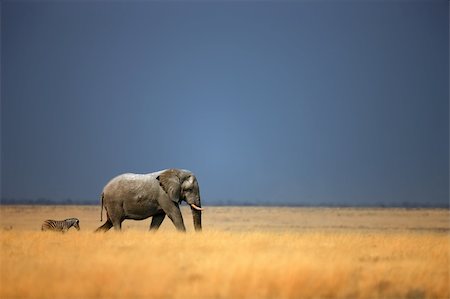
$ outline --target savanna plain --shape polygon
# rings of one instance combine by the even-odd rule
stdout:
[[[448,209],[288,208],[270,207],[208,207],[203,213],[203,233],[194,233],[190,212],[185,206],[182,210],[188,233],[178,233],[167,217],[158,232],[148,232],[150,220],[124,222],[122,232],[92,233],[100,224],[100,206],[0,206],[0,298],[265,298],[449,298],[450,215]],[[79,217],[81,230],[70,229],[66,234],[39,231],[42,222],[47,219],[62,219]]]

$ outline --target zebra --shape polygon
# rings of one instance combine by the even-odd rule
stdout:
[[[79,221],[79,219],[75,218],[70,218],[62,221],[52,220],[46,220],[42,225],[41,230],[44,231],[49,231],[47,230],[54,231],[59,231],[64,233],[68,230],[73,226],[74,227],[78,230],[80,230]]]

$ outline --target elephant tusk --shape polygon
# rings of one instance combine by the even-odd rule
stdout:
[[[199,207],[194,204],[191,204],[191,207],[197,210],[202,211],[205,209]]]

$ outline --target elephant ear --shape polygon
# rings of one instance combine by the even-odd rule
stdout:
[[[179,176],[177,171],[173,169],[169,169],[161,173],[157,178],[157,181],[158,179],[160,185],[163,189],[168,195],[171,200],[177,203],[179,202],[179,198],[181,189],[181,185]]]

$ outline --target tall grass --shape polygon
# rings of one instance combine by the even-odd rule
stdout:
[[[281,233],[260,231],[252,232],[227,232],[207,229],[201,234],[192,233],[182,234],[169,230],[152,233],[129,229],[121,233],[109,232],[105,234],[70,231],[66,234],[13,230],[0,232],[0,298],[246,298],[450,298],[449,285],[449,261],[450,239],[447,233],[360,231],[356,230],[348,231],[314,230]]]

